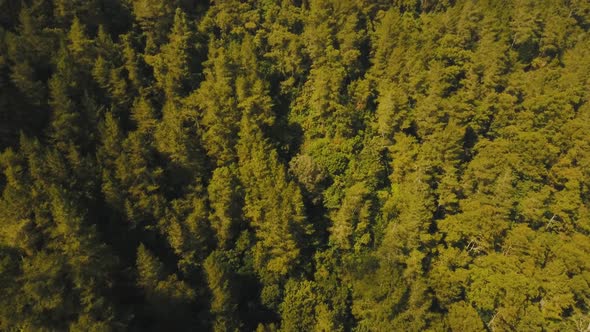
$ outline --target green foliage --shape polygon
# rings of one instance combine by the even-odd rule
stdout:
[[[242,229],[241,221],[242,191],[236,174],[236,168],[235,167],[224,167],[216,168],[211,178],[208,188],[208,195],[211,208],[211,212],[209,219],[212,227],[215,231],[217,239],[218,247],[226,249],[232,246],[241,227]]]
[[[231,266],[228,261],[223,252],[215,251],[205,260],[204,268],[207,278],[209,288],[212,294],[211,307],[210,311],[215,318],[213,325],[213,331],[238,331],[239,323],[236,319],[237,306],[235,300],[236,286],[232,280],[233,274],[231,270]]]
[[[586,331],[590,323],[590,8],[588,1],[356,0],[227,0],[205,1],[175,0],[0,0],[0,331]]]
[[[149,314],[156,315],[156,323],[182,327],[182,320],[187,313],[186,305],[193,300],[195,293],[193,289],[183,281],[178,279],[176,274],[167,275],[165,268],[161,261],[142,245],[138,246],[136,263],[138,276],[137,281],[139,287],[143,290]]]
[[[186,94],[188,89],[192,84],[194,80],[194,75],[191,71],[195,65],[195,55],[196,41],[190,25],[187,16],[181,9],[177,9],[174,17],[174,21],[171,32],[168,36],[168,43],[161,46],[160,52],[155,55],[146,56],[146,62],[154,68],[154,76],[159,87],[164,90],[165,95],[170,99],[182,96]]]
[[[245,198],[244,213],[250,224],[256,231],[257,242],[254,249],[254,265],[263,280],[271,285],[291,273],[298,264],[302,248],[306,242],[306,237],[311,231],[305,219],[301,193],[294,183],[287,179],[285,169],[279,163],[277,154],[267,144],[258,128],[245,116],[242,121],[242,134],[238,148],[240,159],[239,168],[241,181],[244,185]]]
[[[294,280],[290,280],[285,287],[285,295],[284,302],[281,304],[280,309],[282,319],[281,326],[281,331],[289,332],[300,331],[313,331],[316,323],[315,315],[316,299],[316,288],[313,282],[306,281],[298,282]]]

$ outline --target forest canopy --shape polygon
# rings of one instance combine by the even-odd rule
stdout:
[[[166,0],[0,0],[0,331],[518,331],[589,331],[590,323],[590,3],[586,0]]]

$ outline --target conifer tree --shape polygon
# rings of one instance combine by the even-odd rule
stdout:
[[[272,304],[279,295],[275,287],[285,277],[296,268],[299,263],[303,242],[310,231],[303,214],[303,207],[302,198],[298,188],[286,178],[286,173],[283,166],[279,164],[277,154],[265,142],[259,129],[245,117],[242,121],[241,136],[238,151],[240,158],[239,166],[240,178],[244,186],[245,197],[244,214],[250,224],[254,228],[257,241],[253,250],[254,267],[267,287],[263,292],[263,301]]]
[[[207,277],[209,288],[212,294],[211,308],[211,312],[214,316],[213,331],[235,331],[239,329],[240,325],[236,315],[237,307],[236,302],[236,292],[230,265],[222,251],[215,251],[206,259],[204,267]]]
[[[208,196],[211,208],[211,212],[209,218],[211,226],[215,231],[217,240],[217,247],[224,249],[231,248],[240,230],[244,228],[243,222],[241,218],[242,194],[240,185],[236,174],[237,170],[235,165],[228,167],[222,167],[215,169],[208,187]]]
[[[356,0],[260,1],[218,0],[206,3],[188,0],[0,0],[0,331],[194,331],[529,331],[586,331],[590,323],[590,34],[590,4],[586,1]]]
[[[167,44],[163,45],[160,50],[156,55],[147,55],[146,62],[154,68],[154,76],[158,85],[163,91],[168,100],[173,100],[176,98],[183,97],[194,82],[194,73],[191,71],[195,69],[196,61],[196,54],[195,50],[197,46],[192,27],[187,16],[181,9],[177,9],[175,14],[172,28],[169,35]]]

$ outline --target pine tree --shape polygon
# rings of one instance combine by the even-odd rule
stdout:
[[[205,261],[204,269],[207,276],[209,288],[212,294],[211,307],[211,312],[214,316],[213,331],[237,331],[240,326],[236,316],[237,309],[236,300],[236,292],[233,277],[231,270],[232,268],[223,252],[219,251],[213,251]]]
[[[265,285],[269,286],[263,292],[263,301],[270,304],[277,300],[278,294],[273,286],[295,269],[299,263],[303,242],[311,231],[305,220],[302,198],[298,188],[286,178],[286,173],[283,166],[279,164],[276,152],[266,145],[259,129],[245,117],[242,121],[241,136],[238,151],[240,158],[239,166],[240,178],[244,186],[245,197],[244,214],[255,231],[257,241],[254,248],[254,267]]]
[[[174,2],[163,2],[152,0],[139,0],[132,3],[133,14],[147,38],[146,42],[145,53],[148,54],[153,54],[157,52],[158,48],[164,41],[168,30],[173,21],[174,13]]]
[[[168,43],[162,46],[159,53],[155,55],[149,55],[145,58],[147,63],[154,68],[154,76],[159,87],[163,90],[165,95],[169,101],[185,96],[188,91],[194,84],[194,78],[195,74],[191,71],[195,69],[196,63],[196,50],[197,44],[191,29],[187,15],[180,9],[178,8],[175,13],[173,26],[168,37]]]
[[[228,52],[224,48],[211,43],[209,49],[209,60],[205,63],[204,80],[198,89],[188,98],[188,106],[199,108],[199,126],[203,125],[201,131],[203,145],[209,157],[219,166],[226,166],[236,161],[235,146],[237,142],[240,117],[237,107],[237,102],[234,93],[233,85],[234,79],[232,72],[233,63]]]
[[[156,328],[162,328],[165,326],[173,326],[177,328],[187,328],[186,322],[181,319],[187,319],[186,310],[188,311],[187,304],[194,299],[195,294],[193,289],[183,281],[179,280],[175,274],[167,275],[164,266],[160,260],[141,244],[137,250],[137,258],[136,263],[138,275],[138,286],[142,288],[144,292],[148,306],[146,314],[155,315]],[[144,318],[149,321],[148,315]]]
[[[211,212],[209,216],[210,223],[216,234],[218,248],[227,249],[231,247],[240,230],[245,228],[241,219],[242,195],[242,189],[239,183],[236,172],[236,165],[228,167],[222,167],[215,169],[208,187],[208,196],[211,208]]]

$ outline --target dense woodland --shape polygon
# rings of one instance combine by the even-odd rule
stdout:
[[[0,0],[0,331],[590,331],[590,3],[586,0],[213,0]]]

